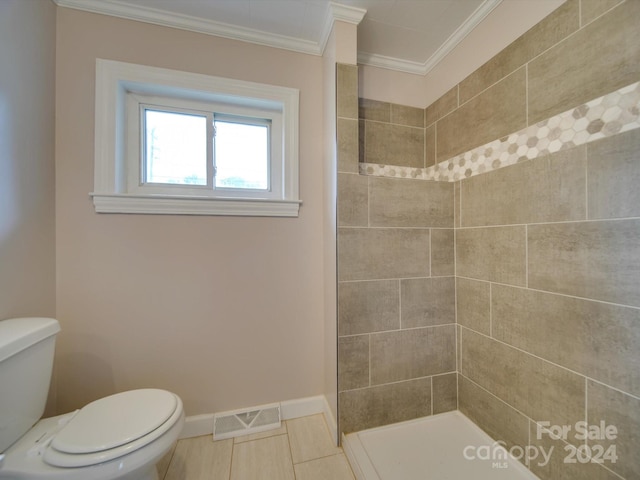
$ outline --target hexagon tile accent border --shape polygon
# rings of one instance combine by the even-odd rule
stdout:
[[[451,182],[499,169],[520,162],[543,156],[627,131],[640,127],[640,81],[633,84],[513,133],[427,168],[416,168],[365,163],[360,163],[360,174],[365,175],[420,179]]]

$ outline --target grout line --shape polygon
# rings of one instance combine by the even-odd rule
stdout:
[[[399,280],[409,280],[432,279],[436,279],[455,278],[455,275],[442,275],[428,276],[402,277],[397,277],[375,278],[367,279],[345,280],[339,280],[338,283],[341,284],[355,283],[376,282],[381,282]]]
[[[425,126],[423,129],[423,168],[427,168],[427,129]]]
[[[525,236],[524,240],[525,248],[525,287],[529,289],[529,244],[529,239],[528,230],[529,226],[525,224]]]
[[[589,213],[589,190],[588,185],[589,185],[588,181],[589,167],[588,169],[589,150],[588,143],[585,149],[585,208],[585,221],[589,221],[590,214]]]
[[[462,349],[463,343],[463,330],[461,325],[457,328],[459,328],[460,342],[460,374],[462,374],[463,362],[463,357],[462,352],[463,354],[463,347]]]
[[[524,64],[525,68],[525,112],[526,126],[528,127],[530,126],[529,115],[529,75],[528,68],[529,64],[528,62]]]
[[[458,373],[454,370],[450,371],[442,372],[435,374],[426,375],[417,377],[376,384],[365,387],[361,387],[350,389],[340,391],[343,392],[350,392],[361,391],[373,388],[399,384],[409,382],[413,382],[418,380],[422,380],[431,378],[434,376],[441,376],[453,374]]]
[[[587,425],[589,425],[588,422],[589,417],[588,414],[588,378],[585,377],[585,402],[584,419]],[[588,443],[586,437],[585,440],[585,444],[587,444]]]
[[[433,415],[434,398],[433,391],[433,376],[430,376],[430,400],[431,398],[430,407],[430,415]]]
[[[615,223],[635,221],[640,220],[637,215],[632,217],[610,218],[568,220],[541,222],[505,224],[491,225],[478,225],[459,227],[455,227],[459,230],[488,229],[533,226],[562,225],[568,224],[616,222]],[[408,227],[402,226],[340,226],[339,229],[350,230],[417,230],[421,231],[434,229],[435,230],[451,230],[453,227],[444,227],[412,226]]]
[[[492,318],[493,314],[492,309],[492,282],[489,282],[489,336],[494,339],[493,332],[493,325]]]
[[[398,279],[398,309],[399,322],[400,330],[404,329],[403,328],[402,323],[402,285],[401,287],[402,282],[401,279]]]
[[[591,219],[587,219],[567,220],[542,222],[520,223],[492,225],[481,225],[460,227],[460,229],[469,229],[492,228],[502,228],[511,227],[528,226],[561,225],[565,224],[588,223],[619,222],[640,220],[640,217],[634,217],[609,218]],[[380,227],[383,228],[396,228],[394,227]]]
[[[461,374],[464,378],[464,379],[468,381],[478,388],[485,392],[503,404],[506,405],[527,419],[536,423],[532,418],[527,415],[522,411],[504,400],[472,379],[465,375]]]
[[[494,281],[463,276],[464,275],[458,275],[455,277],[480,282],[489,283],[514,288],[530,290],[531,291],[570,298],[609,305],[636,310],[640,310],[640,306],[635,306],[616,303],[603,300],[594,299],[586,297],[581,297],[573,295],[545,290],[538,289],[530,287],[526,287],[519,285],[508,284]]]
[[[459,184],[458,193],[459,198],[458,201],[459,205],[458,206],[459,214],[458,219],[458,223],[457,228],[462,228],[462,210],[463,212],[462,204],[463,200],[462,191],[463,191],[462,186],[462,180],[459,180],[458,183]]]
[[[640,395],[635,395],[620,389],[612,386],[596,379],[591,377],[587,377],[588,379],[589,380],[600,385],[604,387],[625,395],[637,400],[640,400]]]
[[[461,330],[459,326],[456,326],[456,409],[460,410],[459,409],[460,387],[461,363],[462,358],[461,345]],[[460,352],[457,352],[459,348]]]
[[[229,462],[229,466],[228,477],[229,480],[231,479],[231,475],[233,470],[234,456],[236,444],[234,438],[231,444],[231,458]]]
[[[432,238],[433,234],[432,233],[432,229],[429,229],[429,277],[432,277],[433,254],[432,242]]]
[[[289,451],[291,464],[291,468],[294,474],[294,478],[296,477],[295,472],[293,456],[293,451],[291,444],[292,443],[289,434],[289,430],[287,427],[287,433],[286,433],[288,448],[289,446]]]
[[[606,387],[619,392],[636,399],[640,400],[640,397],[600,381],[584,373],[579,372],[573,369],[554,362],[538,355],[508,343],[497,338],[491,337],[481,332],[465,327],[464,327],[478,335],[497,342],[502,345],[539,360],[571,373],[598,383]]]
[[[434,166],[439,164],[438,163],[438,147],[437,149],[438,141],[437,143],[438,137],[438,132],[437,125],[438,121],[437,121],[433,123],[434,133]]]
[[[419,330],[430,329],[453,326],[455,328],[457,324],[455,323],[443,323],[445,324],[428,325],[424,326],[410,327],[394,329],[382,330],[370,332],[365,332],[352,334],[340,335],[339,338],[343,338],[356,337],[367,335],[374,335],[392,333],[408,332],[414,330]]]
[[[368,386],[363,388],[368,388],[372,387],[372,378],[371,357],[371,342],[372,344],[371,333],[367,334],[368,338],[368,360],[367,364],[368,372]]]
[[[403,127],[415,129],[424,129],[425,127],[410,125],[399,123],[395,123],[390,121],[388,122],[380,120],[369,119],[360,117],[356,119],[344,117],[336,117],[339,118],[343,118],[360,121],[361,120],[367,122],[383,125],[390,125]],[[415,107],[413,108],[417,108],[419,107]]]
[[[527,424],[527,445],[532,445],[531,440],[531,436],[532,424],[531,426],[532,421],[530,418]],[[527,455],[526,461],[526,465],[529,470],[531,470],[531,465],[528,457]]]
[[[624,0],[619,3],[613,6],[604,12],[599,15],[589,22],[583,25],[582,23],[582,19],[580,16],[580,20],[581,24],[580,29],[581,29],[589,25],[590,25],[609,13],[613,10],[623,5],[626,0]]]
[[[367,178],[367,227],[365,228],[371,228],[371,192],[372,188],[371,183],[372,182],[371,177]]]

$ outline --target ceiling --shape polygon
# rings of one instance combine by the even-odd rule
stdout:
[[[449,53],[464,37],[502,2],[514,2],[519,0],[337,0],[333,3],[329,0],[55,0],[59,5],[205,33],[318,55],[322,54],[334,19],[338,19],[358,25],[358,63],[424,75]]]

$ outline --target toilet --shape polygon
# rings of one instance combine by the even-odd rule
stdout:
[[[159,480],[155,464],[171,449],[184,425],[184,413],[181,399],[173,393],[158,389],[142,389],[118,393],[95,401],[76,411],[55,417],[42,419],[48,392],[52,369],[56,335],[61,329],[55,318],[19,318],[0,321],[0,479],[27,480]]]

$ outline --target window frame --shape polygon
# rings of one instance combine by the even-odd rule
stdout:
[[[96,109],[94,190],[91,194],[97,213],[176,214],[278,216],[298,216],[300,203],[298,181],[298,125],[299,91],[296,89],[100,59],[96,61]],[[231,117],[246,117],[270,121],[270,145],[271,191],[244,189],[220,188],[209,191],[201,186],[169,185],[141,185],[142,152],[140,108],[141,104],[195,111],[210,111],[213,117],[216,113]]]

